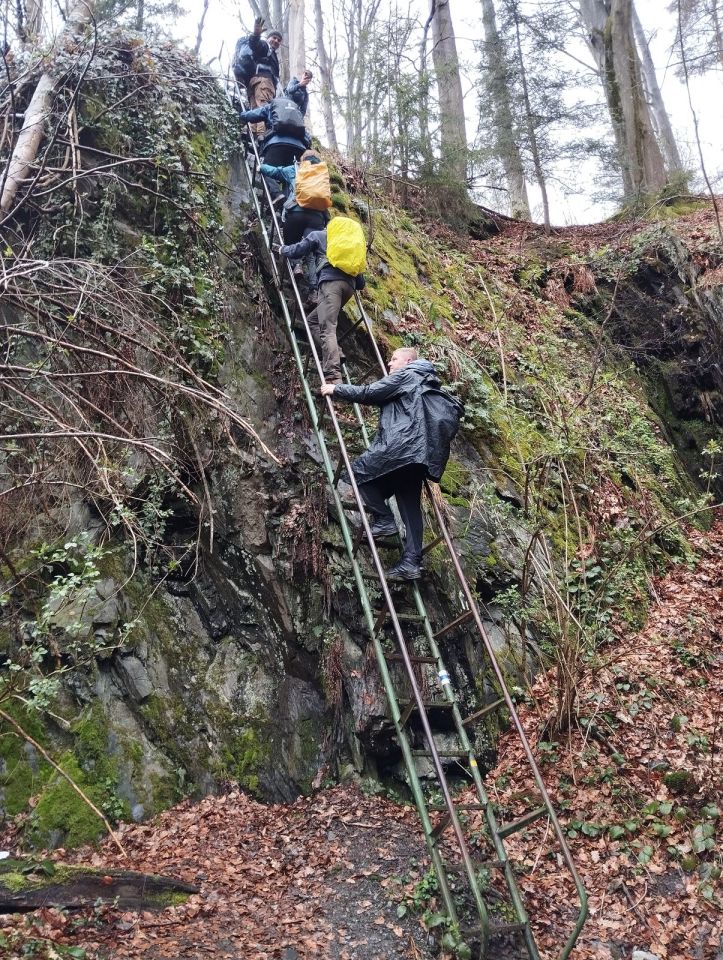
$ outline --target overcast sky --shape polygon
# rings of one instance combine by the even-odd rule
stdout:
[[[636,0],[636,5],[642,22],[650,38],[651,51],[657,68],[659,82],[684,159],[697,169],[699,165],[691,111],[685,86],[675,76],[672,65],[679,57],[671,49],[675,41],[676,17],[667,10],[669,0]],[[691,78],[691,94],[698,119],[706,164],[710,176],[715,176],[721,189],[723,133],[721,105],[723,101],[723,75],[710,73],[705,78]],[[471,140],[477,125],[475,86],[480,82],[475,68],[479,58],[473,45],[482,38],[481,5],[467,0],[449,0],[457,36],[467,104],[468,136]],[[242,29],[242,21],[249,28],[254,20],[247,0],[210,0],[204,31],[201,55],[205,61],[220,55],[226,69],[236,39]],[[561,188],[552,185],[552,218],[555,223],[589,222],[602,219],[614,212],[614,205],[593,202],[588,195],[592,190],[592,183],[587,190],[586,179],[591,176],[592,170],[579,172],[576,178],[584,193],[567,196]],[[204,0],[180,0],[189,13],[177,26],[178,35],[193,47]],[[311,50],[314,41],[312,0],[307,0],[307,50]],[[411,10],[418,6],[420,17],[427,11],[426,0],[411,0]],[[318,87],[315,80],[312,86],[312,103]],[[576,54],[589,59],[584,50],[574,50]],[[336,131],[343,136],[341,117]],[[535,192],[531,189],[531,202],[536,205]],[[315,132],[323,126],[316,120]],[[318,112],[314,112],[312,120],[319,117]],[[322,0],[325,7],[330,0]]]

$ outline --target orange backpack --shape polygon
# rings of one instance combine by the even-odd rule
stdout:
[[[315,164],[308,161],[302,161],[297,170],[295,184],[295,200],[301,208],[324,211],[332,206],[330,180],[327,164],[323,161]]]

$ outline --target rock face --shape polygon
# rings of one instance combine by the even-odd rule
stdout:
[[[90,149],[158,155],[143,189],[124,191],[88,176],[82,224],[52,213],[37,228],[49,259],[80,247],[88,257],[128,259],[156,309],[172,302],[163,347],[181,343],[184,375],[194,387],[203,374],[278,457],[277,466],[238,430],[218,427],[217,412],[198,424],[177,396],[169,408],[136,396],[136,386],[112,397],[114,417],[124,405],[139,416],[133,425],[167,452],[187,447],[175,486],[135,449],[115,454],[116,500],[101,510],[94,497],[72,494],[33,513],[30,533],[10,527],[1,575],[12,597],[10,627],[0,635],[0,651],[18,659],[42,639],[42,670],[62,667],[59,689],[40,688],[35,712],[13,702],[14,713],[109,816],[142,819],[183,796],[224,789],[231,782],[267,800],[289,800],[351,765],[357,774],[403,779],[383,693],[339,531],[321,477],[318,448],[309,424],[238,152],[234,113],[187,58],[115,40],[105,44],[98,78],[85,80],[98,98],[110,63],[131,86],[145,76],[145,57],[158,60],[157,90],[114,129],[84,125]],[[544,598],[540,581],[556,577],[576,591],[581,573],[570,560],[600,549],[600,564],[624,551],[616,533],[639,530],[640,502],[611,498],[605,484],[624,486],[627,450],[621,439],[616,461],[589,468],[578,450],[610,428],[625,438],[630,408],[642,406],[632,387],[622,412],[614,404],[630,385],[620,376],[599,418],[585,422],[576,438],[562,412],[563,431],[550,439],[555,411],[573,408],[590,375],[591,352],[584,336],[560,333],[561,319],[528,330],[511,310],[506,322],[508,369],[497,368],[497,334],[479,283],[479,248],[466,253],[460,238],[436,237],[390,207],[377,214],[367,296],[384,349],[409,341],[423,344],[447,379],[464,389],[468,413],[441,487],[442,502],[495,649],[518,692],[562,633],[561,605]],[[0,737],[0,812],[12,817],[38,794],[27,834],[37,845],[82,843],[100,827],[31,747]],[[695,308],[671,278],[672,253],[663,282],[669,310],[660,321],[686,349],[676,393],[672,365],[666,386],[680,418],[720,418],[720,370],[708,354],[721,334],[718,293],[701,292]],[[445,658],[464,713],[472,713],[493,695],[483,652],[475,636],[459,635],[446,643]],[[436,623],[452,619],[456,588],[448,567],[433,550],[426,559],[425,602]],[[595,518],[605,493],[607,514],[590,521],[592,533],[568,530],[562,489],[568,467],[581,510]],[[637,429],[671,476],[678,462],[643,413]],[[361,334],[344,343],[354,376],[363,376],[373,357]],[[131,328],[123,348],[140,365],[154,354],[143,330]],[[493,759],[495,728],[476,731],[478,757]],[[123,511],[138,510],[141,545],[122,526]],[[340,210],[354,207],[335,173],[335,203]],[[686,333],[674,318],[684,300],[694,334]],[[439,684],[434,669],[423,666],[420,679],[432,691]],[[649,278],[646,315],[652,323],[655,279]],[[550,305],[529,302],[526,310],[549,318]],[[3,480],[13,484],[10,456],[2,461]],[[553,367],[552,402],[542,374]],[[691,490],[688,480],[677,478],[676,495]],[[102,213],[103,235],[87,230]],[[655,509],[669,504],[663,483]],[[660,337],[655,326],[634,336]],[[698,398],[683,400],[695,380]]]

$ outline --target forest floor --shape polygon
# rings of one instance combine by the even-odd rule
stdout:
[[[577,960],[628,960],[637,948],[664,960],[720,960],[723,956],[723,919],[719,883],[721,852],[716,835],[723,781],[721,761],[723,685],[723,519],[706,534],[692,533],[696,562],[677,565],[652,585],[655,601],[645,628],[603,650],[577,686],[579,722],[562,743],[539,739],[553,705],[555,676],[541,675],[520,715],[538,756],[590,898],[590,917],[573,957]],[[355,785],[341,785],[287,805],[264,805],[237,791],[181,804],[149,823],[121,825],[119,834],[127,855],[124,859],[108,839],[99,848],[52,852],[52,858],[106,869],[123,868],[170,875],[198,885],[200,892],[160,913],[127,911],[99,906],[78,914],[49,909],[0,921],[0,942],[12,957],[158,958],[274,960],[329,957],[341,960],[421,959],[441,954],[424,926],[436,906],[433,886],[427,878],[428,862],[415,811],[378,796],[364,796]],[[550,832],[544,823],[506,841],[512,858],[525,866],[519,879],[544,957],[556,957],[569,931],[573,912],[559,857],[544,854]],[[500,742],[500,762],[487,781],[508,819],[532,786],[517,740],[507,733]]]

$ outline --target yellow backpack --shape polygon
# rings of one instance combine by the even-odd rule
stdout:
[[[331,266],[341,270],[351,276],[355,276],[366,271],[366,243],[363,230],[358,222],[342,216],[338,216],[331,220],[327,227],[327,246],[326,257]]]
[[[320,210],[325,210],[332,206],[329,172],[326,162],[322,162],[313,164],[307,161],[302,161],[299,166],[296,173],[295,188],[295,199],[299,206],[305,209]]]

